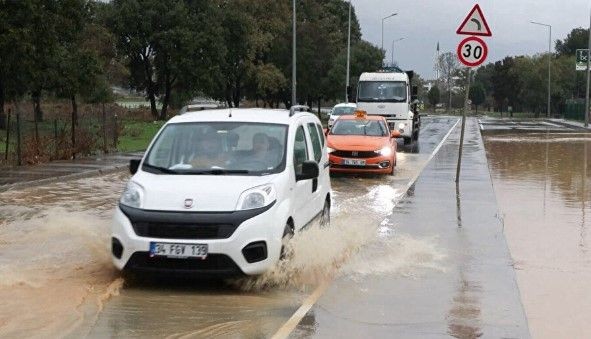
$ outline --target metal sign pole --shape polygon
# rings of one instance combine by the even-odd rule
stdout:
[[[466,115],[469,108],[469,102],[468,104],[469,97],[471,77],[471,69],[467,67],[467,83],[465,97],[464,107],[463,111],[462,120],[460,140],[458,160],[456,174],[456,181],[455,179],[456,184],[459,184],[460,173],[461,167],[462,154],[464,138],[465,130]]]
[[[588,127],[589,123],[589,113],[590,115],[589,108],[589,103],[590,77],[590,72],[591,72],[590,68],[591,60],[590,61],[591,55],[591,34],[589,34],[588,44],[587,57],[586,80],[586,84],[585,107],[585,127]],[[590,12],[590,33],[591,31],[591,10]]]

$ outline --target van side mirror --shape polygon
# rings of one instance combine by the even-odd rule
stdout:
[[[129,170],[132,175],[136,173],[138,171],[141,160],[142,159],[131,159],[129,165]]]
[[[412,86],[411,102],[412,101],[418,100],[418,87],[416,86]]]
[[[301,174],[297,174],[296,177],[296,181],[306,180],[318,178],[319,174],[319,167],[317,163],[312,160],[308,160],[303,162],[302,166],[302,170]]]

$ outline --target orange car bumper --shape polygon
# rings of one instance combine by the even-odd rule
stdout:
[[[383,174],[387,174],[391,173],[396,162],[396,156],[385,157],[387,156],[381,156],[369,158],[344,158],[329,154],[330,172],[335,173],[362,173]],[[345,165],[345,159],[364,160],[366,165]]]

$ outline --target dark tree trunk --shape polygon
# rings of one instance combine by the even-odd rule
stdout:
[[[0,79],[0,129],[5,129],[7,124],[6,123],[6,115],[4,110],[5,100],[4,89],[2,81]]]
[[[72,157],[75,158],[76,154],[76,128],[78,125],[78,110],[77,103],[75,95],[72,95],[70,100],[71,100],[72,109],[71,120],[71,131],[72,153]]]
[[[162,103],[162,108],[160,113],[159,120],[166,120],[168,105],[169,105],[172,86],[173,84],[172,85],[173,80],[171,79],[169,74],[167,74],[165,80],[165,90],[164,97]]]
[[[147,56],[144,56],[144,65],[146,76],[146,89],[151,108],[151,113],[154,119],[158,119],[158,113],[156,105],[156,86],[152,78],[153,74],[152,66]]]
[[[234,107],[238,108],[240,104],[241,92],[241,87],[240,83],[241,83],[239,76],[236,80],[233,91],[233,97]]]
[[[38,122],[42,122],[43,120],[43,112],[41,106],[41,90],[39,89],[32,92],[32,97],[34,109],[34,116],[36,121]]]

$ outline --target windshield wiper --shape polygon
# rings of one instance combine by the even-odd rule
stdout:
[[[210,174],[214,175],[235,174],[247,174],[251,172],[248,170],[243,170],[221,169],[211,169],[209,170],[185,171],[183,171],[183,174],[202,175]]]
[[[148,163],[144,163],[143,166],[143,167],[151,170],[156,171],[160,173],[169,174],[179,174],[179,172],[163,167],[152,165]],[[154,173],[151,171],[150,171],[150,172]]]

